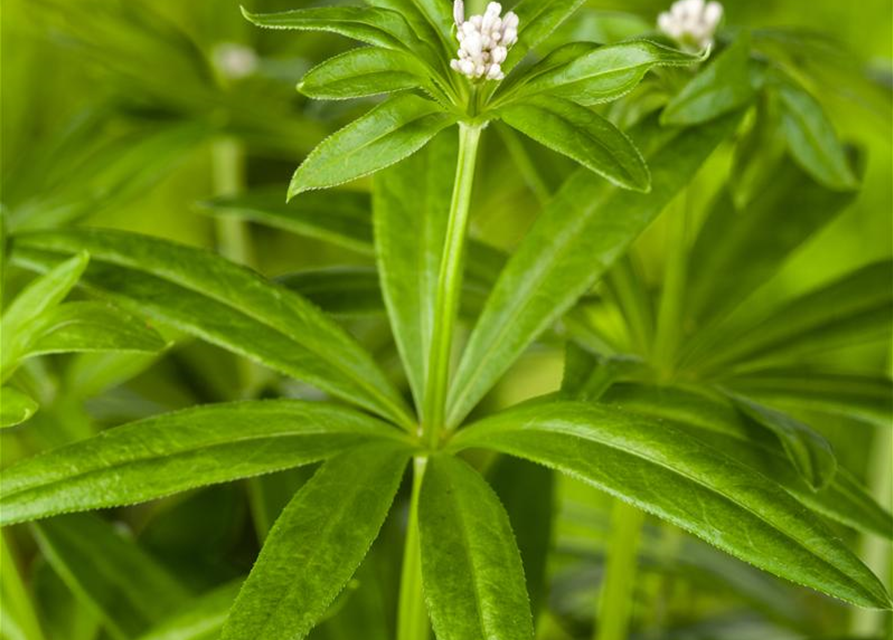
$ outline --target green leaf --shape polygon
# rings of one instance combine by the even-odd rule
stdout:
[[[121,306],[141,315],[171,325],[260,362],[407,426],[411,421],[406,404],[370,356],[345,331],[308,302],[283,287],[271,283],[254,272],[208,252],[162,240],[134,234],[100,230],[82,229],[21,235],[16,241],[14,253],[38,268],[56,253],[88,249],[94,258],[83,283],[110,296]]]
[[[191,595],[160,564],[133,541],[116,530],[113,525],[92,514],[75,514],[51,519],[34,526],[38,543],[43,554],[66,584],[79,598],[99,613],[115,638],[129,638],[145,630],[181,605]]]
[[[782,128],[793,156],[802,167],[817,181],[830,189],[841,191],[849,191],[858,188],[858,179],[852,169],[845,150],[838,139],[833,126],[825,114],[817,100],[806,91],[791,80],[779,74],[772,86],[777,89],[780,99],[782,118]]]
[[[645,192],[650,191],[650,174],[643,158],[630,139],[606,119],[589,109],[570,101],[549,96],[537,96],[513,104],[500,111],[501,118],[509,125],[542,144],[571,158],[620,187]]]
[[[512,48],[506,61],[503,66],[503,70],[507,73],[531,51],[548,38],[551,33],[565,21],[583,4],[586,0],[520,0],[512,9],[519,17],[518,41]]]
[[[447,113],[436,103],[412,94],[402,94],[391,98],[323,141],[305,160],[295,173],[288,190],[289,199],[305,191],[331,187],[366,176],[396,163],[417,151],[440,131],[456,122],[456,116]]]
[[[702,123],[739,108],[750,102],[754,95],[751,78],[750,65],[750,39],[745,33],[701,71],[671,100],[662,113],[661,122],[666,125],[687,126]]]
[[[809,426],[785,414],[740,395],[730,393],[730,397],[741,411],[776,434],[788,456],[800,473],[815,490],[822,489],[829,484],[837,470],[837,461],[828,441]]]
[[[321,620],[329,606],[357,569],[382,526],[398,488],[409,458],[409,447],[400,448],[390,444],[364,447],[345,453],[325,463],[309,482],[296,494],[274,525],[224,627],[220,640],[301,640]]]
[[[420,41],[433,45],[438,39],[443,47],[452,54],[455,47],[451,31],[453,23],[451,4],[437,0],[365,0],[367,4],[396,12],[403,16],[415,32]]]
[[[421,87],[430,93],[436,92],[427,80],[425,67],[413,56],[404,52],[372,47],[367,47],[350,51],[334,57],[311,69],[303,78],[298,87],[299,91],[312,98],[334,100],[363,97]]]
[[[30,419],[39,410],[39,404],[28,395],[10,386],[0,387],[0,395],[2,395],[2,407],[0,407],[0,428],[5,428],[14,426],[22,423]]]
[[[663,66],[687,66],[703,60],[702,56],[689,54],[646,40],[639,40],[600,47],[560,65],[550,64],[548,68],[523,79],[513,88],[496,94],[497,101],[503,102],[545,92],[589,106],[614,100],[632,91],[650,69]]]
[[[217,640],[223,625],[242,585],[241,580],[216,588],[191,602],[185,607],[181,607],[162,622],[140,637],[139,640]]]
[[[806,507],[826,517],[858,530],[870,532],[889,538],[893,535],[893,516],[878,504],[858,481],[842,467],[838,469],[830,485],[819,491],[810,486],[794,467],[774,434],[748,418],[721,396],[698,388],[660,387],[627,383],[614,385],[603,397],[601,401],[617,409],[672,423],[674,427],[720,451],[780,485]]]
[[[359,317],[384,314],[385,308],[381,292],[377,271],[370,267],[328,267],[297,272],[278,277],[277,282],[298,293],[318,306],[326,312],[337,317]]]
[[[423,152],[375,177],[373,203],[378,269],[392,329],[417,406],[421,406],[434,320],[434,309],[457,157],[457,136],[444,131]]]
[[[652,192],[647,195],[617,189],[593,180],[588,171],[582,169],[573,174],[539,217],[502,272],[470,337],[450,390],[448,423],[453,427],[461,421],[533,340],[561,316],[597,281],[688,181],[721,141],[733,131],[739,119],[736,115],[719,119],[699,128],[681,131],[661,131],[652,119],[633,138],[641,148],[655,147],[656,140],[663,144],[646,155],[652,176]]]
[[[0,494],[0,524],[6,525],[62,513],[138,503],[197,487],[268,473],[323,460],[344,450],[370,440],[401,440],[401,432],[367,415],[335,405],[291,400],[276,400],[213,405],[162,415],[108,430],[92,438],[33,456],[6,469]]]
[[[521,560],[508,518],[497,496],[480,475],[465,462],[449,456],[432,456],[428,462],[421,493],[419,519],[423,583],[433,628],[439,640],[530,640],[534,637],[532,621]]]
[[[166,343],[162,337],[142,320],[107,303],[86,301],[65,303],[52,309],[35,320],[33,330],[36,335],[23,357],[28,357],[53,353],[115,351],[144,352],[152,353],[165,349]]]
[[[416,40],[414,35],[405,20],[397,12],[370,7],[343,6],[299,9],[275,13],[252,13],[243,7],[242,12],[247,20],[259,27],[305,31],[322,31],[334,33],[372,45],[393,49],[403,49]]]
[[[608,407],[569,402],[531,404],[497,414],[458,433],[451,444],[454,450],[478,447],[493,449],[544,464],[580,478],[621,499],[669,521],[737,557],[771,573],[865,608],[891,608],[891,601],[879,580],[810,512],[774,482],[673,426]]]

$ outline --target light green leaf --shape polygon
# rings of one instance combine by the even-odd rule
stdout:
[[[539,217],[502,272],[471,335],[450,390],[448,424],[456,427],[532,341],[562,315],[595,283],[688,181],[721,141],[731,134],[740,118],[733,114],[698,128],[673,132],[661,131],[653,119],[644,125],[633,138],[640,148],[658,147],[645,154],[652,176],[652,192],[647,195],[616,189],[604,183],[593,181],[588,171],[582,169],[573,174]]]
[[[417,405],[421,406],[435,312],[434,308],[457,159],[457,136],[445,132],[433,141],[426,150],[403,163],[379,174],[375,179],[373,200],[375,231],[380,279],[394,335]]]
[[[451,32],[453,22],[452,15],[452,7],[450,3],[437,0],[365,0],[367,4],[396,12],[403,16],[415,32],[420,41],[433,45],[437,40],[450,54],[455,47]]]
[[[276,521],[223,629],[221,640],[301,640],[317,624],[358,567],[381,528],[398,488],[409,458],[409,448],[389,444],[363,447],[343,454],[325,463],[308,483],[301,488]]]
[[[289,199],[305,191],[332,187],[373,173],[396,163],[417,151],[440,131],[456,122],[456,116],[447,113],[436,103],[412,94],[403,94],[391,98],[323,141],[305,160],[295,173],[288,190]]]
[[[748,103],[754,96],[750,68],[750,38],[744,33],[730,46],[719,55],[701,71],[671,100],[662,113],[661,120],[664,125],[687,126],[702,123],[739,108]]]
[[[815,490],[824,489],[832,480],[837,470],[837,462],[830,444],[815,430],[792,417],[740,395],[728,394],[740,411],[771,431],[779,438],[787,455],[799,472]]]
[[[33,526],[41,551],[61,578],[77,597],[100,615],[115,638],[129,638],[145,630],[181,605],[191,595],[160,564],[133,541],[116,530],[113,525],[92,514],[76,514],[51,519]]]
[[[185,607],[181,607],[162,622],[140,637],[139,640],[217,640],[223,625],[242,585],[241,579],[217,588],[191,602]]]
[[[658,387],[641,384],[617,384],[604,394],[602,401],[621,411],[631,412],[662,421],[670,421],[674,427],[715,448],[780,485],[806,507],[819,514],[853,528],[890,538],[893,534],[893,516],[878,504],[856,479],[843,468],[838,468],[830,485],[819,491],[812,488],[794,468],[775,435],[754,423],[721,396],[698,388]]]
[[[517,65],[528,53],[548,38],[549,35],[565,21],[583,4],[585,0],[520,0],[512,9],[519,17],[518,41],[512,48],[502,69],[507,73]]]
[[[419,520],[423,583],[433,628],[439,640],[532,640],[534,634],[522,563],[508,518],[497,496],[480,475],[465,462],[449,456],[432,456],[428,462],[420,497]]]
[[[365,414],[331,404],[290,400],[280,400],[213,405],[158,416],[101,432],[98,436],[30,457],[6,469],[0,491],[0,524],[6,525],[62,513],[143,502],[188,489],[281,470],[323,460],[346,449],[371,440],[401,440],[401,432]]]
[[[693,55],[645,40],[639,40],[600,47],[557,66],[554,60],[540,73],[535,66],[532,73],[504,92],[497,92],[496,99],[500,103],[546,92],[589,106],[614,100],[632,91],[650,69],[662,66],[687,66],[703,60],[703,56]]]
[[[737,557],[771,573],[866,608],[891,608],[891,601],[879,580],[826,528],[818,517],[801,505],[779,485],[673,426],[610,407],[571,402],[533,403],[497,414],[458,433],[451,444],[454,450],[476,447],[493,449],[542,463],[580,478],[613,495],[669,521]]]
[[[309,71],[298,85],[298,90],[311,98],[333,100],[355,98],[395,92],[415,88],[422,88],[432,94],[437,91],[432,88],[426,76],[426,70],[416,57],[404,52],[372,47],[353,50],[329,59]]]
[[[39,404],[28,395],[10,386],[0,387],[0,396],[2,396],[2,400],[0,408],[0,428],[5,428],[14,426],[22,423],[30,419],[39,409]]]
[[[114,298],[117,303],[131,311],[178,328],[256,360],[406,426],[410,425],[409,411],[402,398],[369,355],[348,334],[314,306],[287,289],[267,281],[254,272],[210,253],[163,240],[134,234],[100,230],[80,229],[23,235],[16,240],[14,254],[38,267],[58,253],[89,249],[94,261],[83,283]]]
[[[606,119],[589,109],[570,101],[549,96],[536,96],[513,104],[500,111],[501,118],[509,125],[542,144],[571,158],[620,187],[645,192],[650,191],[650,174],[643,158],[630,139]]]
[[[788,78],[779,76],[774,84],[780,98],[782,118],[782,128],[793,156],[802,167],[815,179],[829,189],[841,191],[848,191],[856,189],[859,181],[852,169],[845,150],[838,139],[833,126],[825,114],[817,100],[801,87]]]

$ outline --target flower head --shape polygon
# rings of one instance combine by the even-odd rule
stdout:
[[[227,42],[219,44],[213,49],[213,62],[223,77],[232,80],[238,80],[251,75],[256,71],[259,64],[257,53],[251,48],[240,44]]]
[[[489,3],[483,15],[476,15],[464,20],[464,0],[454,0],[454,17],[457,27],[457,38],[460,44],[458,51],[458,58],[451,61],[451,68],[473,79],[501,80],[505,77],[500,65],[506,60],[508,51],[517,40],[519,20],[517,15],[510,11],[501,17],[502,7],[497,1]]]
[[[723,15],[723,8],[720,2],[699,0],[679,0],[671,6],[670,11],[659,14],[658,27],[662,32],[676,41],[685,48],[701,50],[713,45],[714,36]]]

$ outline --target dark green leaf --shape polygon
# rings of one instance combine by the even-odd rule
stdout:
[[[290,400],[277,400],[215,405],[166,414],[105,431],[94,437],[28,458],[6,469],[0,495],[0,523],[5,525],[61,513],[130,504],[154,499],[187,489],[258,475],[323,460],[348,448],[374,439],[401,440],[401,432],[364,414],[334,405]]]
[[[566,20],[583,4],[585,0],[520,0],[513,10],[519,17],[518,41],[512,48],[503,68],[506,73],[525,57],[527,53],[539,45],[558,27]]]
[[[301,640],[320,621],[329,606],[354,573],[380,530],[396,493],[409,458],[409,449],[388,444],[364,447],[343,454],[325,463],[309,482],[302,487],[282,513],[270,533],[259,557],[241,591],[223,630],[220,640]]]
[[[370,267],[331,267],[297,272],[278,277],[277,281],[315,304],[328,313],[340,317],[354,317],[384,314],[385,308],[381,293],[377,271]]]
[[[189,603],[186,607],[181,607],[162,622],[140,637],[139,640],[217,640],[223,625],[241,586],[241,580],[223,585]]]
[[[611,494],[682,527],[723,550],[772,573],[862,607],[891,608],[891,602],[880,581],[813,515],[776,483],[674,427],[608,407],[571,402],[543,403],[524,406],[498,414],[459,432],[453,441],[453,448],[485,447],[532,460],[581,478]]]
[[[588,171],[580,170],[572,175],[538,219],[501,274],[474,329],[454,379],[450,394],[448,423],[454,427],[462,420],[531,342],[574,304],[602,275],[688,181],[719,143],[733,131],[739,119],[736,115],[723,118],[699,128],[669,133],[659,130],[652,119],[633,138],[643,149],[654,145],[657,139],[664,145],[646,155],[652,176],[652,192],[647,195],[617,189],[592,180]]]
[[[372,47],[367,47],[350,51],[334,57],[311,69],[303,78],[297,89],[311,98],[335,100],[370,96],[414,88],[423,88],[430,93],[434,91],[426,77],[426,70],[416,57],[404,52]]]
[[[650,191],[650,174],[641,155],[629,138],[606,119],[589,109],[570,101],[549,96],[536,96],[511,105],[500,111],[501,118],[509,125],[542,144],[571,158],[620,187],[645,192]]]
[[[39,404],[28,395],[10,386],[0,387],[0,395],[2,395],[2,407],[0,407],[0,428],[5,428],[14,426],[22,423],[30,419],[39,410]]]
[[[434,456],[428,460],[420,499],[419,518],[423,583],[432,624],[439,640],[532,640],[534,633],[521,560],[508,518],[497,496],[480,475],[463,461],[447,456]]]
[[[289,199],[305,191],[331,187],[368,175],[394,164],[416,152],[440,131],[456,122],[456,116],[445,113],[437,103],[411,94],[404,94],[393,97],[323,141],[305,160],[293,176],[288,193]]]

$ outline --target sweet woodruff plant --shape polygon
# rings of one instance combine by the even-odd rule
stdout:
[[[566,327],[580,326],[577,304],[602,276],[619,263],[632,242],[690,183],[714,149],[729,142],[742,123],[742,113],[770,95],[782,105],[782,129],[793,161],[776,170],[770,195],[739,189],[729,196],[758,217],[769,208],[761,198],[788,198],[787,176],[828,197],[828,216],[844,205],[858,181],[842,148],[813,98],[751,49],[746,33],[717,34],[723,9],[715,2],[685,0],[661,16],[653,36],[606,44],[555,41],[549,36],[582,5],[582,0],[522,0],[508,12],[498,2],[471,16],[461,0],[371,0],[360,6],[332,6],[244,16],[258,27],[296,31],[329,31],[368,44],[336,56],[309,70],[298,85],[304,96],[329,101],[385,95],[369,112],[322,141],[299,166],[286,193],[298,205],[307,193],[373,175],[374,249],[378,280],[408,389],[404,394],[371,354],[331,318],[302,296],[219,256],[141,235],[86,229],[21,234],[12,242],[18,262],[51,272],[45,284],[60,301],[74,281],[109,295],[125,308],[264,364],[325,392],[327,400],[250,400],[158,415],[19,462],[4,473],[0,514],[4,526],[55,515],[153,500],[179,491],[321,462],[313,477],[290,499],[229,611],[222,640],[295,640],[306,636],[353,577],[390,511],[408,468],[412,476],[397,619],[397,640],[531,640],[535,635],[522,560],[505,508],[476,465],[482,451],[524,458],[591,483],[639,514],[641,509],[766,571],[861,607],[888,608],[891,601],[880,582],[822,521],[830,518],[864,531],[884,531],[890,516],[837,468],[822,436],[786,416],[719,385],[723,363],[779,346],[737,341],[738,354],[726,355],[705,337],[688,351],[679,319],[684,300],[692,309],[717,314],[762,277],[742,277],[713,289],[693,288],[698,274],[721,272],[741,250],[747,254],[749,227],[737,230],[741,217],[707,219],[703,231],[715,239],[695,258],[707,266],[690,275],[692,298],[672,268],[655,331],[643,330],[639,347],[596,354],[591,349],[570,348],[562,391],[488,414],[481,402],[533,342],[564,318]],[[467,238],[481,137],[499,125],[516,131],[580,165],[554,195],[511,257]],[[611,590],[599,624],[622,637],[627,611]],[[659,101],[643,102],[636,88],[648,77],[659,78]],[[464,305],[471,285],[486,289],[485,301],[471,312]],[[458,323],[469,321],[470,334],[461,346]],[[724,248],[725,239],[738,231],[741,244]],[[774,264],[797,243],[777,250]],[[630,123],[626,134],[613,121]]]

